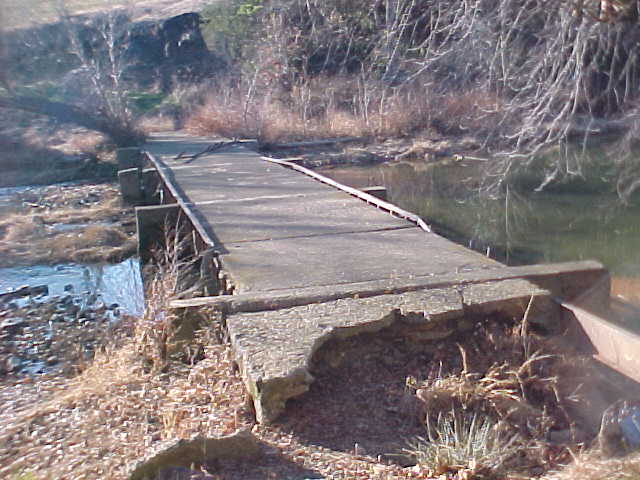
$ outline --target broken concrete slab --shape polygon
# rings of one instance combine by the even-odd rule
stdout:
[[[521,318],[526,311],[528,322],[551,326],[556,323],[561,314],[561,306],[554,301],[548,290],[539,287],[527,280],[519,279],[509,279],[461,286],[464,307],[466,314],[472,316],[487,315],[497,311],[514,318]]]
[[[399,295],[385,295],[363,299],[346,299],[267,312],[231,315],[227,319],[227,326],[232,344],[247,388],[253,398],[258,422],[272,422],[283,411],[286,401],[307,391],[313,379],[310,369],[314,354],[324,343],[333,338],[344,339],[361,333],[378,331],[404,319],[413,331],[430,328],[432,324],[441,324],[464,315],[461,299],[456,289],[438,289],[429,291],[411,292]]]
[[[601,263],[593,261],[582,261],[551,264],[525,266],[485,268],[479,270],[439,275],[421,275],[410,278],[394,278],[336,285],[316,286],[291,289],[280,289],[267,292],[251,292],[243,294],[214,296],[172,301],[171,308],[194,308],[202,306],[209,306],[230,314],[241,312],[252,312],[285,308],[315,303],[322,303],[356,296],[362,298],[380,295],[427,289],[442,288],[512,279],[524,279],[550,292],[556,297],[564,299],[572,299],[576,293],[572,286],[577,282],[586,289],[597,284],[598,288],[589,292],[591,301],[602,302],[608,301],[609,295],[607,288],[610,276]],[[599,286],[604,283],[604,288]]]
[[[217,459],[235,459],[251,461],[261,456],[261,447],[249,430],[241,430],[231,435],[217,438],[208,438],[200,436],[188,440],[184,439],[169,442],[159,447],[155,453],[134,465],[128,477],[129,480],[139,480],[154,479],[162,470],[172,467],[190,467],[194,465],[203,465]]]
[[[246,386],[253,399],[258,422],[267,423],[274,421],[284,409],[287,400],[305,393],[314,379],[312,373],[314,355],[323,344],[333,339],[343,339],[363,333],[376,332],[393,325],[410,342],[437,342],[457,332],[474,328],[464,323],[471,314],[488,315],[495,313],[523,317],[532,298],[532,305],[540,305],[539,314],[552,303],[550,293],[526,281],[518,280],[507,280],[488,284],[427,290],[363,298],[354,298],[262,312],[236,314],[227,317],[227,326],[234,351]]]

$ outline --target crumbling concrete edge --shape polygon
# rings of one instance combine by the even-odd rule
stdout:
[[[317,351],[326,343],[334,338],[345,339],[363,333],[373,333],[390,326],[394,321],[398,313],[395,309],[381,319],[350,327],[338,327],[330,328],[313,341],[312,345],[304,352],[304,358],[299,366],[290,370],[284,375],[277,377],[265,379],[258,374],[257,378],[248,366],[251,361],[243,355],[237,358],[246,388],[253,399],[257,423],[268,424],[276,420],[285,409],[287,400],[301,395],[307,392],[315,379],[310,372],[310,366]],[[231,335],[232,346],[234,343],[234,335]]]
[[[389,294],[400,294],[404,292],[482,283],[512,279],[525,279],[542,288],[549,290],[556,297],[566,300],[571,300],[595,285],[602,287],[593,292],[598,295],[598,301],[605,301],[609,295],[609,273],[601,263],[594,261],[580,261],[548,264],[508,267],[507,266],[434,276],[430,275],[321,286],[316,286],[292,289],[197,298],[171,301],[171,309],[194,308],[205,306],[215,308],[230,314],[240,312],[254,312],[292,307],[314,303],[325,302],[357,296],[361,298]]]
[[[302,307],[293,307],[280,310],[239,314],[229,317],[227,322],[231,343],[246,387],[253,400],[257,421],[264,424],[273,423],[285,409],[286,401],[307,392],[314,380],[312,369],[315,355],[322,346],[332,339],[345,339],[364,333],[375,333],[398,322],[403,322],[403,328],[408,335],[434,342],[440,341],[456,332],[472,329],[474,324],[464,319],[471,315],[487,315],[498,313],[521,319],[526,313],[529,320],[544,324],[546,318],[557,318],[560,307],[554,302],[550,292],[521,279],[513,279],[480,284],[474,284],[445,289],[458,300],[445,310],[429,313],[428,297],[432,293],[446,290],[432,290],[358,299],[346,299]],[[354,310],[362,310],[362,319],[356,319],[352,324],[327,326],[326,317],[315,324],[309,319],[302,328],[299,320],[293,321],[298,330],[283,332],[288,325],[286,319],[297,315],[301,318],[300,310],[306,308],[311,316],[325,305],[334,305],[340,302],[352,302]],[[387,299],[401,299],[406,295],[423,296],[425,303],[421,306],[407,307],[389,304]],[[405,320],[416,313],[429,317],[432,324],[431,330],[416,332],[420,327],[413,321]],[[382,304],[367,319],[367,308],[381,300]],[[261,339],[259,347],[251,346],[250,337]]]

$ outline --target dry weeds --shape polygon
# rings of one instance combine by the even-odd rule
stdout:
[[[233,463],[201,466],[217,479],[303,478],[318,476],[334,479],[372,479],[433,478],[430,466],[404,467],[407,457],[397,456],[425,427],[420,424],[414,387],[419,384],[405,379],[425,378],[419,385],[450,394],[448,399],[434,402],[430,413],[451,404],[451,399],[476,407],[482,404],[489,411],[506,400],[518,408],[502,422],[511,422],[526,410],[528,423],[519,424],[519,436],[521,456],[547,459],[536,469],[526,462],[527,469],[495,478],[529,478],[570,461],[568,445],[550,445],[542,435],[536,418],[541,417],[554,421],[557,429],[566,419],[550,407],[545,411],[540,404],[552,384],[559,396],[592,373],[579,368],[585,376],[574,380],[575,370],[564,369],[552,358],[539,355],[511,365],[493,361],[496,352],[487,347],[494,343],[502,349],[500,360],[519,356],[512,342],[518,336],[506,336],[502,324],[490,322],[480,333],[458,341],[473,363],[473,371],[484,369],[489,373],[471,382],[472,369],[454,342],[444,342],[436,348],[402,342],[392,330],[327,344],[318,358],[333,358],[333,367],[319,363],[313,374],[317,377],[309,393],[291,402],[283,421],[273,426],[254,425],[243,384],[236,371],[229,345],[217,343],[221,326],[215,319],[198,335],[201,352],[195,365],[169,359],[162,374],[151,370],[140,354],[140,337],[129,339],[122,346],[102,352],[80,376],[69,380],[46,378],[35,384],[24,382],[0,387],[0,477],[28,472],[38,479],[125,479],[128,466],[173,439],[228,434],[239,428],[251,428],[263,446],[266,457],[251,465]],[[578,457],[578,462],[564,474],[551,474],[548,480],[629,478],[640,461],[636,457],[598,463],[590,457]],[[464,469],[440,472],[439,479],[479,479],[478,470]],[[526,405],[521,394],[523,386],[530,395],[534,383],[545,390]],[[548,375],[540,376],[542,366],[555,368],[562,385]],[[612,473],[609,477],[590,475],[592,470]],[[567,360],[574,359],[574,353],[564,348]]]
[[[3,404],[1,422],[0,476],[7,478],[21,472],[31,472],[36,478],[55,479],[108,479],[125,478],[128,465],[140,458],[163,440],[174,438],[187,438],[196,433],[212,436],[231,433],[244,423],[237,407],[244,404],[244,391],[239,380],[233,376],[227,346],[207,346],[204,359],[192,368],[175,363],[164,376],[145,372],[133,344],[129,344],[116,351],[98,355],[92,366],[77,378],[67,381],[41,379],[36,386],[4,385],[0,394]]]
[[[636,453],[624,458],[609,458],[602,456],[598,451],[590,451],[577,455],[574,459],[573,463],[566,468],[560,471],[552,473],[544,477],[544,480],[640,480],[640,454]]]
[[[22,212],[0,220],[0,266],[59,263],[67,261],[82,262],[119,261],[135,253],[137,245],[132,235],[133,218],[131,209],[122,208],[116,185],[53,187],[45,190],[42,195],[22,194],[24,208]]]
[[[259,81],[250,85],[227,87],[217,84],[200,93],[200,106],[190,111],[185,125],[188,130],[200,134],[214,134],[229,137],[252,137],[266,143],[319,138],[350,137],[398,137],[425,130],[429,127],[432,117],[437,113],[434,107],[440,105],[430,99],[428,94],[412,86],[399,91],[391,91],[383,83],[377,84],[372,81],[364,85],[357,76],[347,77],[325,77],[313,78],[293,86],[289,90],[274,88],[272,84],[261,85]],[[448,116],[452,112],[443,108],[443,115]]]

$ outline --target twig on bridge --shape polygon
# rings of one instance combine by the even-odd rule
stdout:
[[[225,147],[233,145],[239,143],[238,139],[234,139],[234,140],[226,142],[220,142],[212,144],[206,147],[203,151],[190,155],[186,155],[186,152],[182,152],[172,159],[177,160],[185,159],[185,164],[190,163],[195,160],[201,156],[217,151]]]

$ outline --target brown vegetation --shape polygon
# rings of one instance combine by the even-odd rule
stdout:
[[[135,253],[137,244],[131,232],[132,221],[131,213],[121,206],[117,191],[113,185],[87,187],[54,187],[40,197],[29,193],[23,194],[23,201],[28,205],[25,212],[8,216],[0,221],[0,266],[59,263],[67,261],[82,262],[119,261]]]
[[[595,434],[583,415],[595,414],[583,402],[576,386],[602,389],[602,377],[590,362],[560,342],[522,331],[522,327],[496,318],[478,324],[474,335],[443,342],[435,348],[402,340],[391,328],[377,334],[366,334],[346,340],[329,342],[318,354],[313,372],[316,379],[310,392],[291,402],[283,419],[273,426],[254,425],[242,382],[236,372],[229,347],[225,342],[219,316],[203,310],[198,320],[202,327],[188,351],[200,350],[198,356],[177,349],[162,361],[162,371],[148,368],[148,360],[159,353],[149,335],[135,335],[118,347],[107,348],[77,379],[42,379],[37,387],[25,382],[0,388],[2,448],[0,452],[0,475],[30,473],[36,478],[84,478],[125,479],[128,466],[171,439],[221,435],[251,426],[262,446],[264,457],[251,465],[221,462],[215,465],[194,465],[219,479],[284,478],[291,474],[320,475],[328,478],[371,479],[414,478],[470,479],[491,478],[529,478],[571,462],[573,453],[589,445]],[[430,434],[423,422],[427,417],[432,428],[452,410],[460,415],[459,429],[475,414],[481,428],[504,432],[499,469],[478,455],[480,446],[467,453],[463,463],[449,464],[441,451],[440,462],[411,465],[422,458],[416,438],[431,435],[431,445],[445,439],[441,420],[439,430]],[[622,465],[635,465],[632,459],[605,462],[589,460],[589,468],[579,460],[570,472],[622,472]],[[554,473],[553,479],[571,478]]]
[[[213,86],[205,86],[190,95],[188,100],[198,106],[191,106],[185,124],[186,129],[198,134],[214,134],[232,138],[241,137],[257,138],[264,143],[321,138],[350,137],[377,138],[402,137],[416,134],[436,124],[443,133],[458,133],[483,127],[485,123],[471,113],[486,108],[484,94],[469,92],[463,97],[456,95],[441,97],[411,86],[388,92],[384,83],[367,80],[365,85],[358,77],[348,76],[310,78],[288,90],[282,90],[270,81],[258,78],[249,83],[233,87],[225,87],[225,81],[221,80]]]

